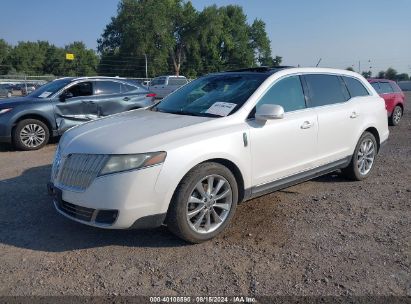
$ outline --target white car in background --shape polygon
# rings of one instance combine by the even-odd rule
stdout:
[[[258,68],[212,74],[193,81],[167,97],[157,105],[147,110],[137,110],[108,117],[73,128],[62,137],[55,156],[49,188],[57,211],[75,221],[97,227],[114,229],[145,228],[167,225],[171,231],[188,242],[197,243],[213,238],[226,228],[233,216],[238,203],[340,169],[351,179],[362,180],[368,177],[374,167],[378,151],[388,138],[387,114],[384,101],[360,74],[341,70],[313,68],[280,68]]]
[[[178,89],[182,86],[188,83],[188,81],[186,77],[182,76],[175,76],[172,75],[168,76],[160,76],[155,78],[151,80],[148,87],[150,91],[156,94],[156,98],[163,98]]]

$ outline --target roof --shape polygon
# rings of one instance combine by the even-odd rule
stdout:
[[[225,72],[249,72],[264,73],[271,74],[277,72],[277,71],[289,68],[293,68],[293,66],[278,66],[272,67],[264,66],[260,66],[258,67],[244,68],[240,69],[224,71]]]

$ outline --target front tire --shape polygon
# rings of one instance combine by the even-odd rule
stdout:
[[[15,147],[20,150],[26,151],[37,150],[42,148],[48,143],[50,135],[48,127],[41,121],[34,119],[26,119],[19,122],[13,131],[12,137]]]
[[[372,133],[368,132],[364,132],[360,138],[354,151],[350,164],[346,168],[342,169],[342,173],[348,178],[352,180],[360,181],[366,179],[371,173],[374,166],[378,150],[377,143],[375,137]]]
[[[402,117],[403,113],[401,106],[397,105],[394,109],[391,116],[390,117],[389,121],[391,126],[397,126],[399,123]]]
[[[209,162],[201,164],[193,168],[183,179],[177,188],[172,200],[167,216],[166,222],[169,229],[172,233],[190,243],[198,243],[206,241],[213,238],[225,229],[234,215],[238,200],[238,188],[236,180],[234,176],[230,170],[221,164]]]

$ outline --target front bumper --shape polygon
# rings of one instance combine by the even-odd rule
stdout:
[[[53,198],[53,202],[56,209],[59,213],[72,220],[88,225],[101,228],[112,229],[121,229],[152,228],[160,226],[164,221],[167,211],[168,204],[164,202],[166,201],[165,195],[156,191],[155,186],[157,178],[161,170],[161,165],[144,169],[109,175],[96,178],[90,186],[83,192],[74,191],[52,183],[48,183],[48,192]]]

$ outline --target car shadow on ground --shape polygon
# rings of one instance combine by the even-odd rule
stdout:
[[[73,250],[107,246],[113,245],[135,247],[178,247],[188,245],[171,234],[164,227],[148,230],[105,230],[91,227],[77,223],[65,218],[57,213],[52,203],[51,198],[47,195],[46,184],[49,179],[51,165],[29,168],[19,176],[13,178],[0,180],[0,243],[26,249],[49,252],[61,252]]]

